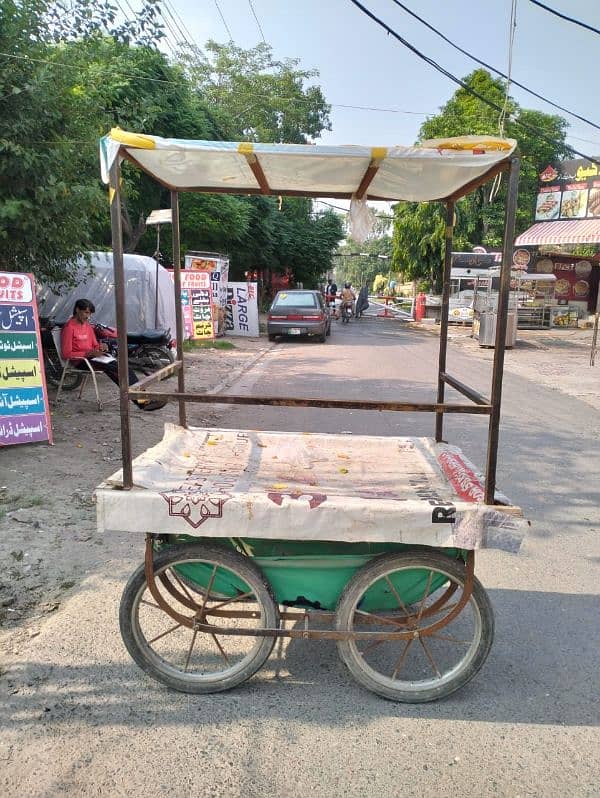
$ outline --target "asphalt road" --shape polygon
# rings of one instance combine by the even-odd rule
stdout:
[[[385,701],[356,685],[337,657],[334,643],[295,641],[276,647],[266,667],[245,685],[229,693],[200,697],[176,694],[147,679],[128,658],[117,633],[118,593],[140,556],[141,545],[128,544],[127,555],[93,574],[55,616],[48,616],[26,668],[32,688],[10,698],[10,722],[1,734],[11,747],[0,782],[6,795],[167,796],[378,796],[599,796],[599,646],[597,448],[598,412],[578,400],[537,385],[534,372],[529,379],[506,374],[497,486],[523,508],[532,525],[519,555],[487,550],[477,555],[477,574],[488,590],[496,611],[496,638],[489,660],[473,682],[446,700],[426,705],[403,705]],[[277,344],[226,392],[367,399],[434,399],[438,338],[419,331],[366,319],[335,329],[327,344],[293,341]],[[433,435],[433,415],[222,406],[224,427],[394,435]],[[484,463],[487,428],[484,418],[448,416],[444,436],[461,447],[476,464]],[[450,350],[447,371],[481,391],[488,394],[490,364],[485,358]]]

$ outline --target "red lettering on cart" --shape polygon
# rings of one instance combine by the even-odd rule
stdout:
[[[270,492],[266,494],[270,500],[277,505],[281,506],[283,502],[283,497],[287,496],[292,499],[297,500],[303,497],[308,497],[309,499],[308,504],[310,509],[314,509],[327,500],[327,496],[323,494],[309,494],[297,492],[284,493],[274,492]]]
[[[470,502],[483,502],[485,497],[483,488],[477,476],[464,462],[458,455],[450,452],[443,452],[438,457],[438,461],[457,494],[464,500]]]

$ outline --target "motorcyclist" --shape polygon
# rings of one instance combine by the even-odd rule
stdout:
[[[354,304],[356,299],[356,295],[352,289],[350,282],[345,282],[344,287],[341,292],[341,311],[343,315],[344,307],[349,306],[351,310],[351,315],[354,315]]]

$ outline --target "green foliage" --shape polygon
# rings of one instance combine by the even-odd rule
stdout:
[[[388,284],[388,277],[381,274],[377,274],[373,280],[373,292],[376,294],[382,294],[385,290]]]
[[[330,107],[326,102],[319,87],[304,83],[319,75],[316,70],[300,70],[298,59],[273,60],[272,47],[263,42],[248,50],[237,47],[233,42],[222,44],[209,40],[204,50],[185,48],[180,51],[179,57],[194,88],[215,109],[225,137],[232,140],[244,139],[265,142],[305,143],[311,138],[318,137],[322,131],[331,129],[329,117]]]
[[[533,223],[538,175],[547,164],[569,156],[569,149],[565,141],[567,123],[561,117],[521,108],[509,97],[504,136],[517,139],[521,158],[521,164],[516,225],[517,235]],[[444,210],[437,204],[403,204],[396,207],[394,231],[394,267],[402,271],[411,279],[425,278],[439,288],[443,256],[444,226]],[[491,183],[480,187],[457,203],[454,249],[470,251],[473,246],[500,247],[503,238],[504,214],[507,180],[504,176],[494,193]],[[484,135],[498,135],[498,113],[460,87],[441,110],[440,114],[427,120],[421,127],[418,140],[473,134]],[[478,69],[462,80],[497,105],[503,106],[505,90],[502,80],[494,79],[485,69]],[[555,144],[548,143],[540,138],[540,133]],[[531,129],[523,127],[519,122],[525,122]]]
[[[385,225],[380,226],[378,235],[374,235],[360,244],[349,237],[340,248],[336,260],[336,276],[339,284],[348,281],[357,287],[366,284],[371,284],[380,270],[384,268],[392,269],[392,238],[384,232],[389,227],[389,220],[385,220]],[[363,253],[358,256],[354,253]]]

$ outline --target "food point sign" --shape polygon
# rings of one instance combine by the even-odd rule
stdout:
[[[212,293],[210,273],[203,271],[184,270],[180,273],[181,285],[181,300],[185,333],[185,338],[194,339],[214,338]]]
[[[600,177],[598,164],[586,160],[578,159],[561,162],[555,166],[550,165],[540,173],[535,216],[536,221],[544,221],[600,218]]]
[[[52,442],[51,428],[43,362],[33,275],[29,274],[0,272],[0,446],[45,441]]]

